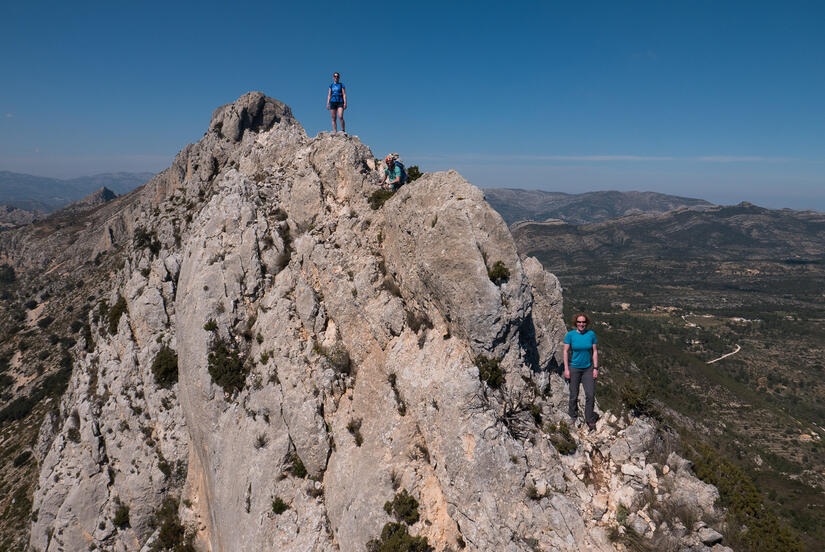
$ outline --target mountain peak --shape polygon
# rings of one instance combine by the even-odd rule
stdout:
[[[234,102],[223,105],[214,111],[209,126],[208,132],[216,134],[233,142],[239,142],[247,129],[256,132],[268,130],[276,123],[298,124],[293,116],[290,108],[285,104],[260,92],[254,91],[245,94]]]
[[[505,221],[484,201],[484,194],[454,171],[428,173],[402,187],[380,206],[371,201],[383,169],[358,137],[324,133],[309,138],[286,105],[255,91],[215,111],[204,139],[183,149],[168,168],[135,193],[93,211],[82,225],[66,225],[67,250],[49,275],[82,267],[97,278],[84,277],[83,301],[93,289],[100,302],[88,310],[87,329],[77,340],[73,373],[56,415],[44,424],[38,444],[39,485],[32,499],[31,547],[39,550],[109,548],[133,552],[151,547],[164,532],[184,534],[184,523],[197,528],[198,550],[277,550],[289,552],[384,549],[390,537],[427,543],[436,550],[613,550],[607,532],[623,514],[639,533],[650,532],[643,501],[658,488],[687,489],[691,515],[712,514],[717,493],[669,459],[646,456],[656,437],[650,421],[604,415],[594,433],[568,428],[565,382],[558,372],[564,329],[560,281],[535,259],[520,257]],[[399,516],[391,504],[400,500],[410,516]],[[84,239],[67,236],[77,226]],[[161,528],[156,514],[168,510]],[[687,528],[693,546],[699,537]],[[668,460],[673,471],[659,471]]]

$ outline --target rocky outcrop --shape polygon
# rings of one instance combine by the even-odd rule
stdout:
[[[505,223],[485,202],[483,193],[453,172],[427,174],[403,188],[376,211],[366,202],[380,176],[372,152],[355,137],[325,134],[309,139],[283,103],[254,92],[216,110],[204,139],[184,149],[170,167],[129,198],[101,225],[100,252],[123,248],[125,258],[106,304],[89,314],[96,346],[78,343],[80,357],[58,417],[42,428],[44,453],[30,541],[36,550],[149,550],[164,538],[153,515],[168,497],[180,498],[177,515],[195,533],[198,550],[362,551],[392,519],[383,505],[403,489],[417,501],[419,517],[410,521],[409,533],[426,538],[436,550],[612,550],[627,527],[650,538],[670,538],[696,549],[712,535],[686,518],[678,530],[658,512],[675,503],[713,517],[713,490],[692,477],[678,458],[653,459],[656,429],[644,420],[603,415],[596,432],[564,434],[566,386],[556,372],[562,333],[560,284],[534,258],[520,259]],[[164,379],[163,349],[177,352],[177,381]],[[490,276],[497,263],[507,275]],[[576,448],[560,447],[560,435]]]
[[[52,214],[52,216],[63,216],[75,214],[84,211],[88,210],[108,202],[118,197],[118,194],[105,187],[104,186],[79,200],[71,203]]]
[[[29,211],[6,205],[0,205],[0,229],[21,225],[28,224],[44,216],[43,214],[37,211]]]

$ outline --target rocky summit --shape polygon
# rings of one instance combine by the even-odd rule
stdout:
[[[486,203],[483,193],[454,172],[429,173],[408,184],[383,203],[370,202],[383,167],[355,136],[323,133],[310,139],[286,105],[255,91],[215,111],[203,139],[183,149],[170,167],[134,193],[109,201],[60,256],[61,261],[120,256],[109,277],[107,299],[89,312],[89,330],[72,349],[75,367],[56,414],[47,417],[35,446],[40,475],[33,499],[29,549],[44,552],[91,550],[134,551],[455,551],[620,550],[648,544],[658,550],[729,551],[719,530],[718,491],[694,477],[689,462],[670,450],[667,436],[647,418],[603,411],[595,432],[566,425],[567,388],[558,370],[563,327],[559,281],[534,258],[520,258],[504,220]],[[3,251],[13,261],[15,242],[33,252],[33,238],[10,238]]]

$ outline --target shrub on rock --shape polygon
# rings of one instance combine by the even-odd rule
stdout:
[[[156,356],[151,367],[154,377],[155,383],[160,386],[168,389],[173,385],[178,382],[178,357],[175,351],[167,346],[163,346]]]

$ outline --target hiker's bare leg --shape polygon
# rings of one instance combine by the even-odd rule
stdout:
[[[345,123],[343,115],[344,111],[343,107],[338,107],[337,111],[338,115],[339,120],[340,118],[341,130],[342,132],[346,132],[345,125]]]
[[[330,109],[330,110],[332,121],[333,132],[337,132],[337,128],[336,109]]]

